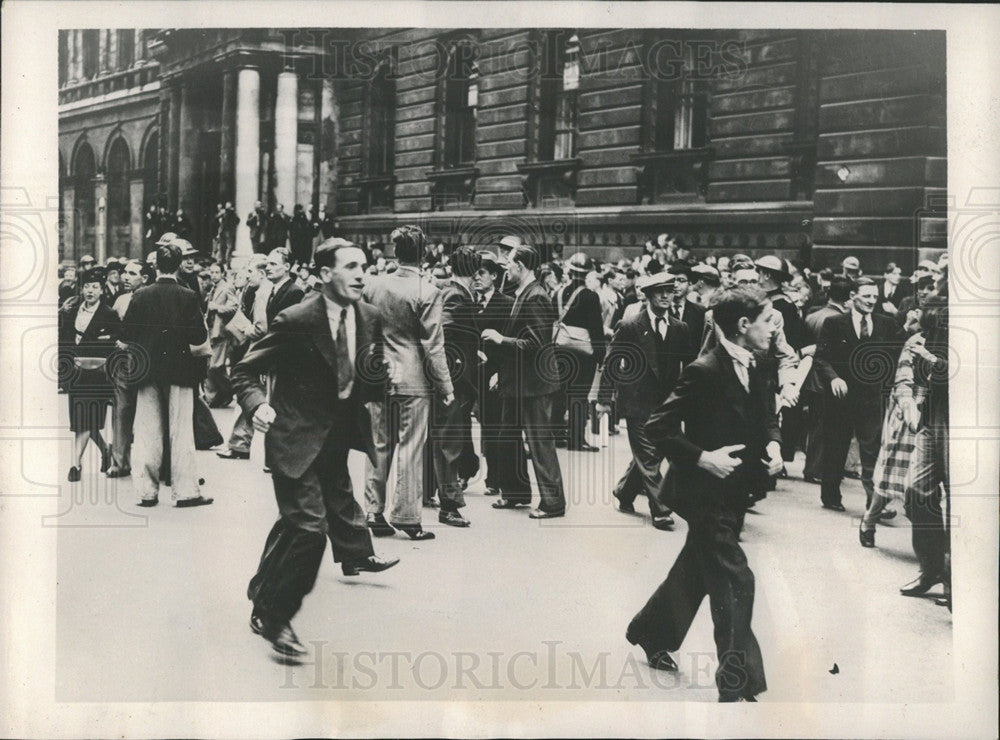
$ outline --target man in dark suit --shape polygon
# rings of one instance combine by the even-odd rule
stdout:
[[[538,252],[530,246],[519,246],[511,250],[507,265],[507,282],[517,285],[511,314],[503,330],[487,329],[482,332],[482,341],[498,346],[501,356],[499,386],[502,399],[502,434],[518,447],[522,429],[527,440],[539,489],[540,504],[530,512],[531,518],[541,519],[565,516],[566,502],[553,433],[552,408],[555,394],[560,390],[558,371],[553,362],[551,336],[556,314],[545,290],[534,277],[538,264]],[[493,504],[493,508],[508,509],[530,504],[531,492],[529,478],[517,479],[513,477],[521,466],[506,464],[501,467],[503,497]]]
[[[674,291],[668,313],[670,317],[687,325],[689,330],[689,340],[692,345],[692,353],[696,355],[702,343],[707,308],[695,302],[688,299],[691,287],[691,267],[686,263],[675,263],[667,270],[674,278]]]
[[[381,319],[375,309],[360,303],[366,259],[362,250],[343,240],[331,239],[317,247],[315,258],[324,285],[322,291],[277,315],[266,336],[252,346],[233,372],[233,383],[244,411],[252,415],[255,428],[267,433],[265,452],[271,468],[280,517],[269,533],[258,569],[247,590],[253,605],[251,629],[271,642],[277,653],[296,659],[306,652],[289,624],[305,596],[312,590],[328,537],[345,576],[385,570],[399,561],[375,558],[363,512],[355,500],[347,463],[350,448],[371,452],[371,427],[363,403],[381,397],[384,386]],[[259,376],[270,371],[276,379],[269,401]]]
[[[640,288],[646,296],[646,310],[620,323],[610,345],[601,377],[598,410],[603,413],[609,412],[614,393],[620,414],[626,419],[628,438],[633,458],[613,494],[618,501],[620,511],[634,513],[633,501],[641,491],[647,496],[653,524],[657,529],[669,530],[674,524],[670,509],[659,501],[661,481],[660,465],[663,459],[645,432],[645,424],[651,412],[660,406],[674,388],[683,365],[693,359],[687,325],[668,316],[666,311],[672,300],[674,275],[664,272],[643,279]]]
[[[482,451],[487,464],[487,472],[485,480],[487,496],[501,494],[501,470],[503,466],[516,466],[512,476],[519,480],[524,480],[528,477],[525,457],[516,451],[520,446],[520,437],[517,441],[517,447],[505,446],[501,428],[502,401],[497,386],[501,355],[501,349],[495,344],[480,342],[480,348],[485,358],[480,368],[480,374],[478,382],[479,404],[479,419]],[[474,288],[478,297],[478,313],[476,317],[476,327],[480,334],[488,328],[499,332],[504,330],[513,306],[513,299],[498,289],[506,273],[492,252],[483,252],[481,265],[475,276]]]
[[[686,367],[669,399],[649,417],[645,430],[658,451],[671,461],[663,486],[664,502],[689,522],[688,537],[670,573],[630,623],[626,635],[629,642],[643,648],[652,667],[672,671],[678,668],[669,653],[679,649],[705,596],[709,596],[719,663],[716,675],[720,701],[752,701],[767,688],[760,649],[751,627],[755,579],[737,539],[748,498],[769,484],[769,476],[777,473],[782,465],[774,395],[753,356],[769,347],[774,326],[765,313],[766,297],[757,289],[739,289],[724,292],[714,307],[714,320],[725,336],[715,348]]]
[[[207,356],[207,330],[201,313],[197,294],[178,283],[177,275],[181,262],[181,248],[175,243],[157,248],[157,281],[135,293],[124,316],[121,337],[123,343],[130,345],[135,358],[135,372],[131,382],[137,389],[135,417],[133,425],[133,470],[139,471],[136,485],[141,497],[140,506],[156,506],[162,477],[161,468],[169,472],[173,497],[179,508],[213,503],[213,499],[201,496],[195,458],[194,417],[195,390],[206,376],[206,358],[195,356],[193,349],[204,344]]]
[[[823,508],[845,512],[841,499],[840,485],[852,436],[857,438],[862,467],[862,482],[869,505],[873,492],[873,471],[880,447],[883,410],[882,387],[894,379],[895,364],[902,346],[902,332],[890,318],[872,313],[878,298],[878,288],[870,278],[860,278],[851,296],[850,311],[830,318],[823,323],[814,362],[817,374],[824,387],[824,432],[821,498]]]
[[[269,252],[265,266],[265,274],[271,285],[271,289],[266,305],[266,314],[268,326],[281,311],[300,302],[304,295],[304,290],[290,277],[291,263],[290,251],[285,247],[279,247]]]
[[[876,304],[875,313],[893,317],[897,316],[902,301],[912,294],[912,283],[901,281],[902,273],[901,268],[893,262],[889,262],[884,269],[883,281],[878,286],[878,299]]]

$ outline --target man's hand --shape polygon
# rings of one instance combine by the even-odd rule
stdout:
[[[490,378],[488,382],[489,390],[493,390],[497,387],[498,383],[498,374],[493,374]]]
[[[455,399],[454,393],[449,393],[444,396],[443,402],[445,406],[451,406]]]
[[[799,398],[800,390],[798,386],[792,383],[788,383],[780,389],[780,398],[782,405],[790,408],[795,406],[798,402]]]
[[[783,469],[784,465],[781,454],[780,444],[773,441],[768,443],[766,450],[768,459],[761,459],[768,471],[768,476],[776,476]]]
[[[846,383],[842,378],[837,378],[832,380],[830,386],[831,391],[836,398],[841,399],[847,396],[848,388]]]
[[[503,338],[499,332],[493,329],[486,329],[480,334],[483,341],[499,344],[502,342]]]
[[[716,477],[724,479],[730,475],[737,466],[741,464],[741,459],[732,455],[744,449],[745,444],[725,446],[713,451],[703,451],[697,463],[700,467]]]
[[[262,403],[255,411],[252,420],[253,427],[258,431],[267,433],[276,417],[276,412],[268,403]]]
[[[601,403],[597,403],[595,407],[599,415],[609,414],[611,409],[610,405]]]
[[[488,357],[483,351],[479,350],[478,349],[477,354],[477,355],[481,361],[485,363],[486,362],[488,361]]]
[[[918,429],[920,420],[920,410],[916,401],[911,398],[901,403],[901,407],[904,421],[911,432],[916,433]]]
[[[888,301],[884,301],[882,305],[883,311],[890,315],[895,315],[899,312],[895,305]]]

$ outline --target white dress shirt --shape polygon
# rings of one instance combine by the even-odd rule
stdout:
[[[666,314],[662,316],[658,316],[647,306],[647,313],[653,328],[660,336],[660,338],[665,340],[668,328],[668,320]]]
[[[324,295],[327,316],[332,338],[335,344],[340,327],[342,313],[344,316],[347,340],[347,346],[350,362],[354,365],[356,354],[356,325],[355,310],[353,306],[344,307]],[[353,385],[353,381],[348,387],[340,390],[338,394],[341,399],[349,398]],[[343,313],[346,309],[346,314]]]
[[[748,350],[733,343],[724,337],[720,335],[720,344],[725,349],[732,359],[735,372],[745,391],[749,392],[749,369],[755,366],[755,360],[752,353]]]
[[[872,322],[870,314],[864,315],[851,308],[851,316],[854,329],[856,335],[860,340],[861,336],[861,323],[863,319],[867,326],[868,336],[870,338],[872,334]]]

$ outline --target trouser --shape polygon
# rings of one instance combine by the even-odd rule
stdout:
[[[946,556],[949,551],[949,538],[942,506],[942,489],[950,496],[947,466],[947,437],[945,431],[926,427],[918,431],[910,461],[911,469],[911,482],[906,492],[905,511],[912,524],[912,545],[919,562],[921,573],[927,576],[945,574],[947,580]]]
[[[429,434],[430,453],[433,483],[437,488],[441,510],[454,512],[465,506],[463,488],[459,480],[463,476],[461,468],[467,431],[470,424],[470,417],[473,398],[467,394],[456,392],[454,402],[446,406],[440,398],[434,398]]]
[[[502,411],[502,433],[506,451],[513,455],[524,455],[520,443],[522,430],[527,441],[538,486],[540,500],[538,508],[547,512],[563,512],[566,506],[562,477],[553,435],[552,407],[555,393],[530,397],[504,397]],[[522,477],[521,463],[514,456],[504,460],[501,466],[501,487],[504,499],[516,502],[531,503],[531,488],[525,464]]]
[[[212,353],[209,363],[205,383],[205,394],[206,402],[211,406],[224,406],[231,402],[233,395],[233,391],[227,371],[226,364],[229,346],[228,337],[219,337],[211,340],[211,347]]]
[[[800,400],[799,405],[781,409],[781,425],[780,429],[782,438],[781,447],[782,458],[784,462],[793,462],[798,449],[803,446],[805,439],[805,417]]]
[[[318,456],[300,478],[292,479],[275,470],[272,477],[280,517],[269,532],[256,574],[249,583],[248,596],[257,608],[278,622],[288,622],[299,609],[303,598],[313,587],[328,537],[331,543],[334,561],[341,562],[364,559],[374,554],[363,511],[355,500],[347,463],[349,447],[342,435],[331,431]]]
[[[194,388],[171,385],[159,389],[155,384],[138,388],[134,425],[133,472],[138,471],[137,488],[143,500],[157,497],[161,479],[161,465],[164,461],[165,438],[169,446],[169,472],[173,500],[197,498],[200,494],[196,464],[193,420]]]
[[[689,521],[689,529],[686,541],[667,577],[633,619],[627,633],[632,644],[639,644],[650,656],[665,650],[671,652],[680,648],[705,596],[709,597],[719,665],[715,676],[721,699],[755,696],[767,689],[760,647],[751,629],[755,584],[755,579],[738,540],[740,516],[736,512],[725,511],[717,515]]]
[[[803,472],[804,477],[818,478],[822,476],[824,397],[822,393],[812,392],[803,393],[803,403],[808,407],[808,411],[806,424],[807,428],[806,457]]]
[[[375,462],[368,460],[365,493],[366,509],[369,515],[383,514],[386,506],[386,485],[393,454],[398,451],[396,464],[397,478],[394,498],[389,520],[394,525],[419,525],[421,521],[422,493],[424,472],[424,449],[427,438],[430,410],[432,401],[431,397],[389,395],[385,401],[367,403],[371,417]]]
[[[112,420],[113,429],[112,457],[114,466],[120,470],[131,468],[130,453],[132,444],[133,426],[136,408],[136,389],[129,387],[117,378],[114,382],[114,407]]]
[[[572,372],[566,383],[565,398],[565,405],[568,409],[568,420],[566,428],[567,441],[569,449],[579,449],[586,441],[586,434],[587,422],[590,406],[589,395],[596,371],[596,364],[592,357],[569,353],[562,353],[569,356],[569,361]]]
[[[852,437],[857,438],[862,470],[861,479],[866,495],[866,510],[874,492],[873,473],[881,442],[881,398],[856,398],[850,393],[843,399],[837,399],[828,393],[825,398],[823,457],[823,472],[821,488],[821,499],[824,504],[841,504],[840,486]]]
[[[663,458],[649,438],[645,430],[645,419],[627,417],[626,422],[629,445],[632,453],[632,458],[625,473],[619,481],[613,495],[625,504],[631,504],[640,493],[648,497],[650,513],[653,517],[667,516],[671,514],[670,509],[661,503],[659,498],[662,479],[660,467]]]
[[[487,487],[499,489],[501,480],[500,472],[503,465],[513,465],[515,460],[520,460],[523,472],[523,478],[527,475],[523,453],[513,456],[504,453],[504,441],[501,433],[502,399],[495,390],[490,390],[484,385],[479,397],[481,446],[487,465],[487,471],[485,482]]]

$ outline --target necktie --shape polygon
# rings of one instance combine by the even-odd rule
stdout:
[[[335,341],[336,347],[338,390],[339,398],[347,398],[350,394],[354,373],[353,365],[350,359],[346,324],[348,308],[343,308],[341,314],[337,337]]]
[[[868,325],[868,319],[866,316],[861,318],[860,335],[860,339],[863,340],[870,338],[870,333]]]
[[[682,320],[681,319],[680,305],[675,303],[671,305],[671,313],[674,318],[678,320]]]
[[[658,317],[656,321],[656,331],[661,339],[665,338],[665,329],[666,319],[662,317]]]

